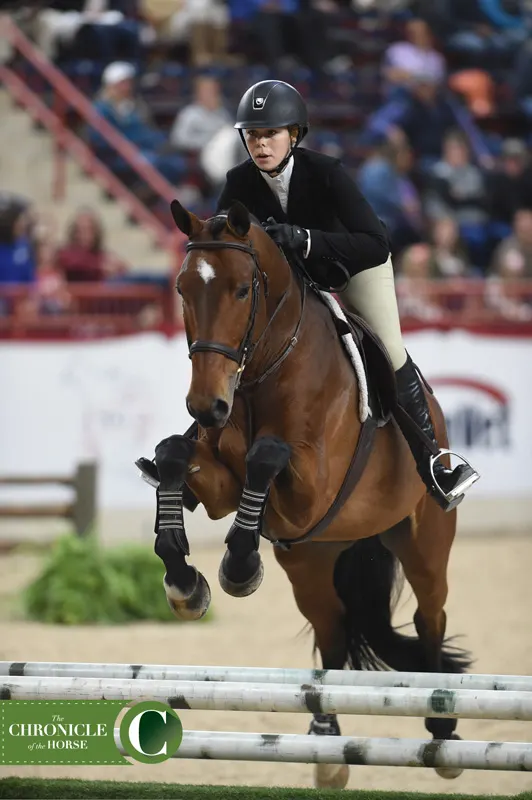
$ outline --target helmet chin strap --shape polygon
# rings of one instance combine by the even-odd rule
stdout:
[[[256,165],[259,170],[260,171],[272,177],[275,177],[281,173],[287,165],[289,161],[292,156],[294,150],[297,146],[297,143],[290,148],[288,153],[277,166],[273,169],[268,170],[260,168]]]

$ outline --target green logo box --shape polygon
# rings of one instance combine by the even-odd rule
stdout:
[[[115,741],[115,730],[119,713],[130,704],[122,700],[2,700],[0,704],[0,765],[130,765],[129,761],[122,755]],[[144,701],[129,707],[119,725],[119,738],[126,755],[142,763],[160,763],[174,755],[181,743],[183,735],[182,724],[175,710],[165,704],[155,701]]]
[[[128,704],[123,701],[95,700],[28,700],[0,701],[0,765],[131,765],[120,753],[114,741],[114,728],[118,714]]]

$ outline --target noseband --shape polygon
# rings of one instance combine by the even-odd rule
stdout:
[[[273,321],[278,312],[286,300],[288,288],[284,293],[266,327],[254,345],[252,341],[255,325],[260,295],[260,285],[259,274],[262,280],[265,298],[269,297],[268,275],[260,268],[256,252],[251,244],[222,241],[206,241],[204,242],[188,242],[186,249],[187,253],[193,250],[214,250],[231,249],[243,252],[251,256],[253,260],[253,270],[251,286],[251,307],[246,330],[238,349],[233,348],[222,343],[204,340],[197,340],[189,344],[189,358],[195,353],[206,352],[213,352],[222,355],[238,364],[235,390],[239,387],[242,375],[247,362],[251,359],[254,351]],[[297,339],[303,316],[305,296],[305,286],[303,286],[301,313],[296,329],[289,343],[280,356],[259,378],[246,384],[246,387],[261,382],[278,367],[297,343]]]

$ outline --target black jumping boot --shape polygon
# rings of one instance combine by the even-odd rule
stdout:
[[[453,469],[448,469],[442,464],[440,457],[449,451],[441,451],[437,443],[429,408],[421,379],[409,355],[407,355],[407,362],[395,373],[398,393],[398,403],[403,412],[396,415],[397,421],[409,445],[416,462],[418,472],[430,494],[446,512],[457,506],[463,500],[465,492],[480,478],[479,474],[465,461]]]

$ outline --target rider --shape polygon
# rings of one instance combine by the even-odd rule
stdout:
[[[397,419],[414,455],[418,471],[430,493],[446,511],[461,503],[465,492],[480,476],[465,462],[453,470],[445,468],[440,459],[430,455],[439,452],[429,409],[421,381],[414,365],[404,346],[401,332],[388,239],[385,229],[338,159],[298,147],[309,129],[307,110],[304,100],[295,88],[281,81],[267,80],[251,86],[240,99],[235,126],[251,158],[229,171],[218,204],[218,212],[228,209],[233,201],[239,200],[262,222],[271,238],[290,256],[302,259],[307,272],[314,281],[331,291],[339,290],[347,275],[349,280],[342,297],[348,306],[354,307],[384,343],[395,371],[399,404],[428,439],[428,443],[402,420]]]

